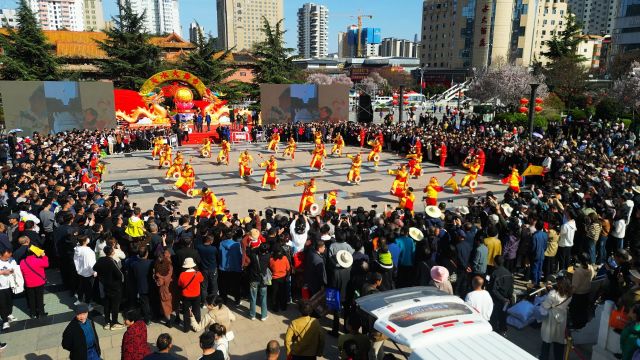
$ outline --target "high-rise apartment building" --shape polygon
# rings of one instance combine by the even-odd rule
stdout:
[[[17,22],[16,11],[15,9],[0,9],[0,23],[2,27],[5,27],[5,25],[12,28],[17,26]]]
[[[105,22],[103,12],[103,7],[102,0],[84,0],[84,25],[86,31],[98,31],[103,30],[105,26]]]
[[[205,31],[204,27],[200,26],[196,22],[192,22],[190,25],[189,30],[189,40],[192,44],[197,42],[200,35],[205,36]]]
[[[298,55],[304,58],[325,57],[328,53],[328,20],[329,10],[325,6],[312,3],[305,3],[298,11]]]
[[[562,0],[426,0],[423,5],[422,36],[420,55],[422,65],[432,69],[462,69],[483,68],[497,61],[507,61],[528,67],[535,61],[547,62],[540,54],[547,50],[546,43],[555,33],[564,29],[564,18],[567,13],[567,4]]]
[[[397,57],[416,58],[420,57],[418,52],[419,46],[416,42],[404,39],[390,38],[384,38],[380,44],[380,48],[379,55],[385,57]]]
[[[145,12],[145,28],[150,34],[159,35],[174,33],[181,36],[181,28],[179,14],[179,4],[178,0],[119,0],[122,5],[125,1],[129,2],[133,11],[139,14]]]
[[[43,30],[60,30],[64,29],[72,31],[81,31],[85,30],[84,15],[84,0],[30,0],[29,4]]]
[[[568,0],[569,11],[576,16],[576,18],[582,25],[582,34],[604,35],[612,33],[614,28],[618,9],[620,4],[620,0]]]
[[[277,22],[284,19],[283,0],[217,0],[218,40],[220,48],[226,49],[235,48],[235,51],[246,50],[251,50],[254,44],[264,40],[264,34],[261,30],[263,26],[263,17],[267,20],[271,26],[275,26]]]

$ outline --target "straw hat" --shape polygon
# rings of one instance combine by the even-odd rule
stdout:
[[[349,268],[352,266],[353,262],[353,256],[346,250],[339,250],[336,254],[336,260],[338,265],[343,268]]]
[[[196,264],[193,258],[189,257],[185,259],[182,266],[185,269],[190,269],[196,267]]]
[[[425,211],[428,216],[432,218],[440,218],[440,217],[442,214],[441,210],[436,206],[430,205],[425,208]]]
[[[422,241],[424,238],[422,231],[414,227],[411,227],[409,230],[409,235],[413,240],[418,241]]]
[[[455,210],[461,215],[468,215],[470,212],[468,207],[466,206],[460,206]]]

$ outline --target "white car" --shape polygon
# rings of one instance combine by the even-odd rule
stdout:
[[[413,360],[487,359],[496,360],[532,360],[536,358],[498,334],[492,331],[491,325],[475,310],[469,306],[459,297],[446,294],[433,287],[414,287],[383,292],[366,296],[356,300],[358,309],[366,314],[376,330],[387,336],[392,342],[409,347],[412,352],[408,359]]]

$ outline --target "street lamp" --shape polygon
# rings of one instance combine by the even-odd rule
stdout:
[[[429,64],[426,64],[426,65],[420,68],[420,75],[421,73],[420,80],[420,94],[423,95],[423,84],[424,82],[423,77],[425,69],[429,67]]]
[[[538,83],[532,83],[528,85],[531,87],[531,90],[529,102],[529,114],[528,112],[529,120],[529,138],[532,139],[533,135],[534,116],[535,110],[535,101],[537,88],[541,85]]]

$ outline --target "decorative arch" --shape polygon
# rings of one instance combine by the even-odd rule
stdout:
[[[149,78],[141,87],[140,92],[141,96],[146,96],[151,93],[154,89],[167,82],[174,81],[179,81],[188,84],[195,89],[202,99],[206,99],[211,97],[212,93],[198,77],[189,72],[177,69],[167,70],[157,73]]]

